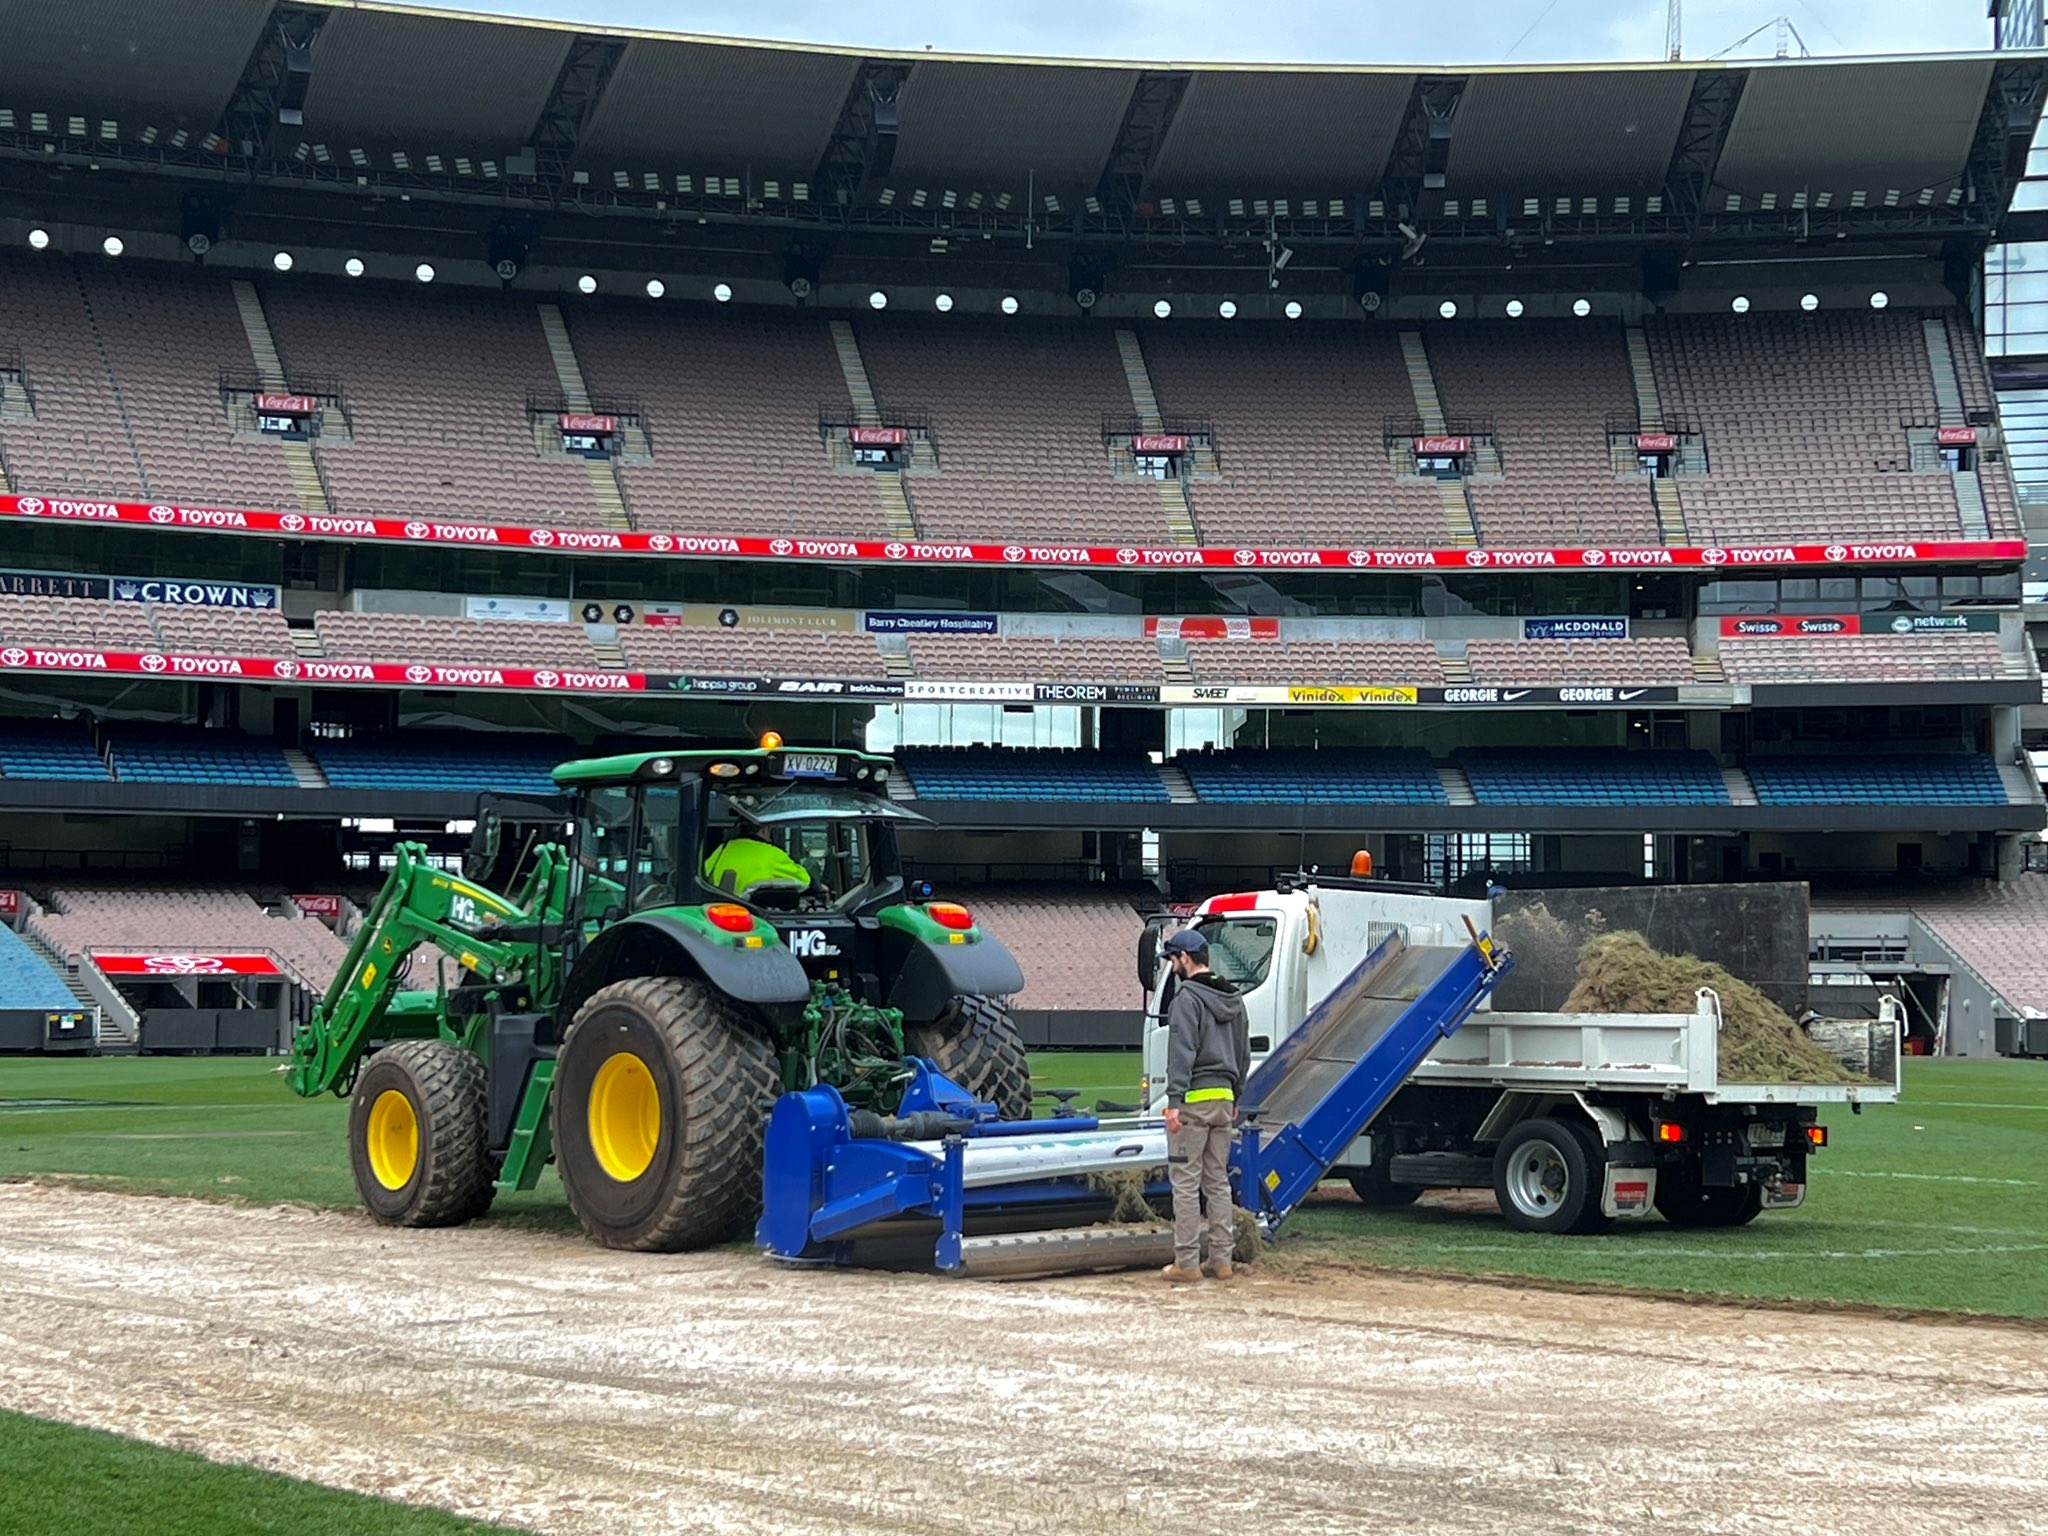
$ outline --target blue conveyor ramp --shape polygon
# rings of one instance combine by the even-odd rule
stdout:
[[[1162,1195],[1169,1139],[1157,1115],[1110,1121],[1082,1115],[1009,1123],[921,1061],[894,1117],[854,1111],[826,1084],[782,1096],[771,1113],[765,1138],[764,1211],[755,1240],[765,1253],[784,1262],[934,1269],[953,1275],[1010,1278],[1165,1264],[1172,1256],[1171,1230],[1160,1223],[1113,1224],[1103,1177],[1133,1170],[1147,1176],[1147,1194]],[[1372,950],[1249,1078],[1231,1165],[1238,1199],[1270,1234],[1323,1177],[1439,1041],[1463,1025],[1512,962],[1477,930],[1465,946],[1411,946],[1397,933]]]

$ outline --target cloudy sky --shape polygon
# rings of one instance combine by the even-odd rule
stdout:
[[[960,0],[874,0],[853,7],[840,0],[477,0],[459,5],[423,0],[443,8],[710,34],[889,48],[1143,59],[1444,63],[1643,59],[1662,56],[1666,8],[1662,0],[1295,0]],[[1683,47],[1690,58],[1718,54],[1758,27],[1764,30],[1738,52],[1768,58],[1776,42],[1775,18],[1783,11],[1815,55],[1952,51],[1989,47],[1985,0],[1686,0]]]

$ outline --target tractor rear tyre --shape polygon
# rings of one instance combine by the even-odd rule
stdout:
[[[610,1247],[655,1253],[714,1245],[737,1234],[760,1212],[764,1110],[782,1086],[773,1048],[735,1005],[701,981],[674,977],[644,977],[612,984],[594,993],[578,1012],[558,1057],[551,1112],[556,1165],[572,1208],[590,1236]]]
[[[1391,1158],[1395,1155],[1391,1142],[1380,1135],[1374,1135],[1371,1142],[1371,1164],[1348,1172],[1348,1181],[1361,1203],[1372,1208],[1399,1208],[1414,1204],[1423,1191],[1422,1186],[1394,1182],[1389,1175]]]
[[[1691,1228],[1730,1228],[1744,1225],[1756,1218],[1762,1210],[1762,1190],[1761,1185],[1703,1186],[1695,1174],[1672,1170],[1660,1171],[1654,1202],[1659,1213],[1672,1225]]]
[[[492,1203],[498,1164],[488,1151],[486,1073],[481,1060],[459,1046],[439,1039],[398,1041],[377,1051],[362,1069],[352,1097],[349,1124],[350,1167],[362,1201],[374,1219],[389,1226],[430,1227],[461,1224],[482,1215]]]
[[[981,996],[954,997],[945,1012],[930,1025],[906,1027],[906,1044],[910,1053],[931,1059],[947,1077],[982,1101],[997,1104],[1003,1120],[1029,1119],[1032,1105],[1030,1066],[1013,1019],[1000,999]]]

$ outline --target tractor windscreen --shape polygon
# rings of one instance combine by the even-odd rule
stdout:
[[[755,906],[774,910],[819,911],[847,907],[876,877],[871,826],[878,821],[924,821],[876,796],[839,788],[764,786],[716,792],[710,797],[702,878],[724,894]]]
[[[674,786],[650,786],[638,791],[628,787],[607,787],[591,790],[584,799],[582,844],[579,857],[594,890],[602,890],[601,882],[617,888],[630,912],[665,905],[674,900],[680,794]]]

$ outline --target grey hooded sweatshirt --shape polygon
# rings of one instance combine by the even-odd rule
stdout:
[[[1178,985],[1168,1011],[1169,1038],[1167,1084],[1168,1104],[1180,1106],[1190,1090],[1222,1087],[1240,1095],[1249,1069],[1248,1019],[1244,1003],[1230,982],[1210,971],[1194,975]]]

